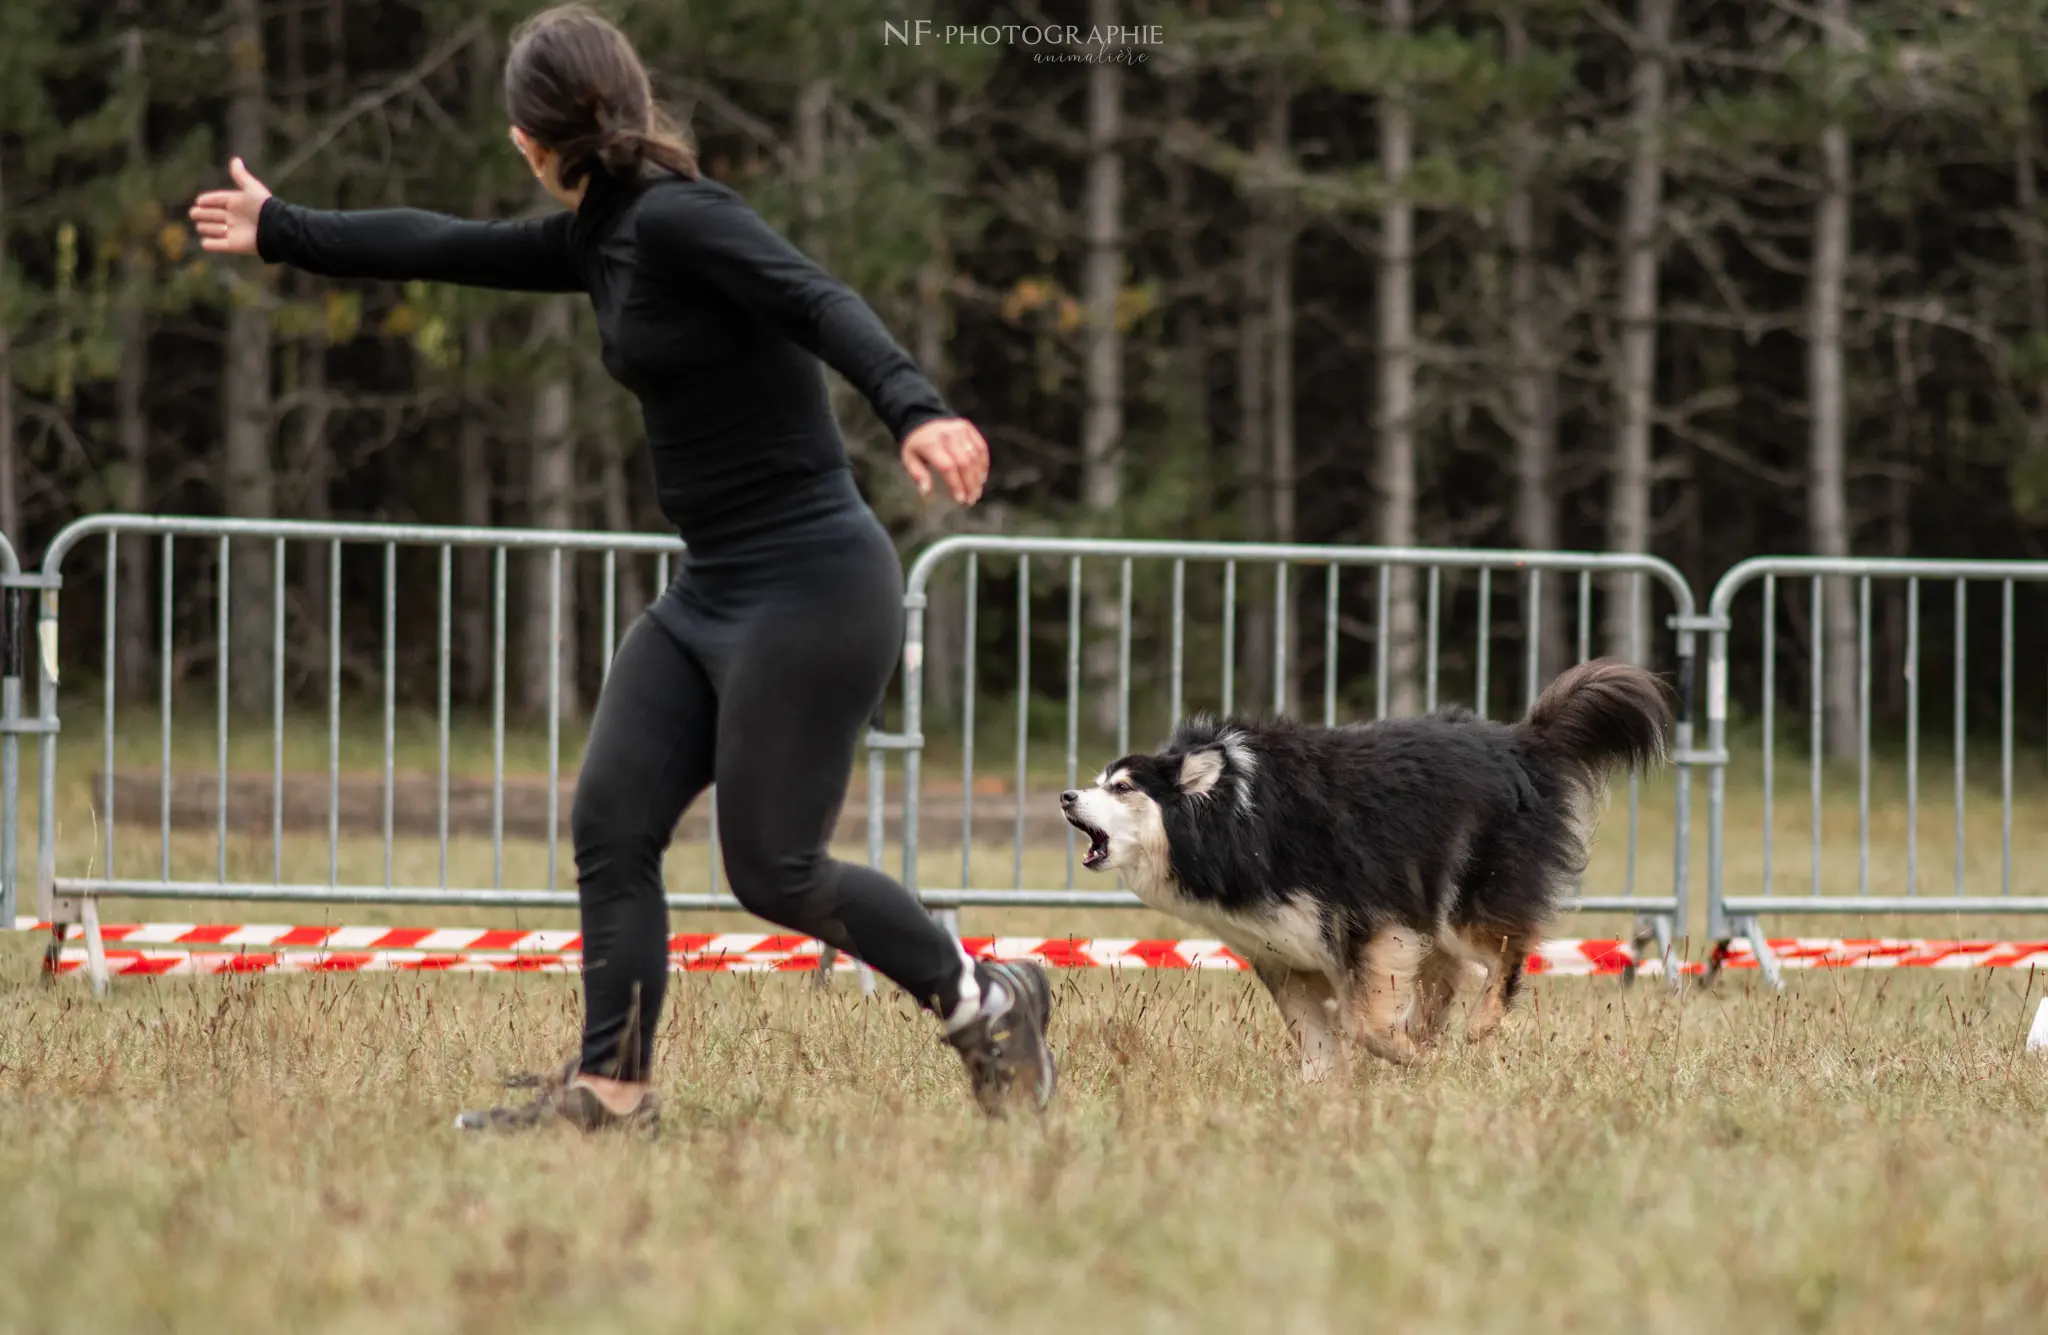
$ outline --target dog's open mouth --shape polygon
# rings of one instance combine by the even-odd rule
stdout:
[[[1090,870],[1100,869],[1106,862],[1110,854],[1109,835],[1075,815],[1069,814],[1068,819],[1073,826],[1088,838],[1089,846],[1083,858],[1083,866]]]

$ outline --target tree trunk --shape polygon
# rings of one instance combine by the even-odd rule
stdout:
[[[1271,247],[1266,274],[1268,287],[1269,431],[1271,470],[1272,536],[1277,543],[1297,541],[1297,479],[1294,386],[1293,220],[1290,197],[1277,189],[1272,196]],[[1265,139],[1276,167],[1283,166],[1289,151],[1291,93],[1282,74],[1274,73],[1268,92]],[[1300,711],[1299,691],[1292,689],[1302,672],[1294,614],[1282,618],[1276,605],[1272,643],[1283,650],[1290,680],[1271,684],[1288,687],[1289,712]]]
[[[473,529],[492,526],[496,489],[486,406],[490,390],[483,370],[491,352],[491,319],[477,314],[467,322],[464,332],[463,368],[465,405],[457,436],[457,472],[458,522]],[[492,611],[494,595],[491,552],[483,548],[462,548],[456,552],[457,606],[452,634],[459,673],[454,687],[464,700],[483,703],[490,695],[493,668]],[[470,99],[474,113],[481,117],[492,115],[497,95],[498,65],[495,41],[488,28],[477,38],[470,61]],[[474,204],[477,217],[488,216],[492,202],[487,191],[479,187]]]
[[[1652,438],[1658,320],[1659,237],[1664,178],[1662,139],[1673,0],[1640,0],[1630,119],[1631,143],[1621,242],[1621,343],[1615,390],[1618,415],[1608,521],[1610,550],[1624,553],[1646,553],[1650,547]],[[1624,574],[1611,580],[1606,604],[1604,637],[1609,655],[1633,659],[1638,643],[1647,651],[1652,639],[1648,622],[1648,581]]]
[[[1190,408],[1186,425],[1194,436],[1188,446],[1200,449],[1208,441],[1208,353],[1199,297],[1179,302],[1174,314],[1172,339],[1182,398]],[[1168,243],[1176,273],[1191,277],[1205,271],[1196,242],[1204,228],[1194,209],[1195,189],[1193,174],[1184,155],[1166,154],[1161,164],[1167,184],[1169,217]],[[1168,123],[1177,127],[1187,119],[1198,86],[1195,75],[1174,75],[1168,80]]]
[[[120,256],[120,290],[115,319],[121,351],[116,376],[116,433],[121,463],[114,500],[117,510],[140,513],[147,504],[149,433],[146,399],[152,319],[149,305],[151,272],[148,238],[137,233],[132,219],[127,224]],[[117,581],[116,662],[110,665],[123,698],[138,699],[148,695],[153,655],[151,580],[152,542],[139,538],[122,541]],[[132,86],[139,88],[143,76],[143,33],[132,26],[122,36],[122,67]],[[144,130],[146,100],[138,98],[128,142],[129,169],[143,173],[149,166]]]
[[[1557,450],[1556,359],[1551,349],[1541,290],[1542,257],[1536,222],[1535,180],[1543,165],[1542,138],[1526,123],[1515,130],[1509,149],[1510,191],[1504,211],[1509,257],[1508,294],[1509,392],[1516,481],[1514,528],[1516,544],[1529,551],[1556,550],[1560,543],[1559,507],[1555,475]],[[1565,621],[1566,578],[1554,576],[1542,581],[1536,603],[1525,611],[1538,642],[1538,675],[1546,682],[1564,666],[1571,641]],[[1513,66],[1529,60],[1527,32],[1519,12],[1506,20],[1507,59]]]
[[[223,433],[221,497],[226,514],[240,517],[274,517],[277,481],[271,458],[272,403],[270,322],[267,277],[254,265],[238,275],[244,284],[231,294],[223,372]],[[272,553],[267,542],[243,541],[232,548],[229,651],[230,695],[238,709],[253,710],[266,706],[272,692],[269,678],[272,608]],[[266,113],[262,16],[258,0],[232,0],[231,93],[228,114],[229,153],[243,157],[255,172],[262,172]]]
[[[535,322],[536,341],[542,362],[553,369],[536,390],[529,475],[529,514],[535,527],[564,530],[574,525],[575,460],[573,367],[574,299],[558,296],[542,300]],[[566,720],[578,715],[575,585],[567,552],[561,555],[561,578],[556,580],[553,553],[536,551],[529,560],[522,617],[523,660],[521,702],[528,715],[543,716],[548,709],[551,667],[559,662],[561,715]],[[559,598],[559,623],[555,622],[554,600]]]
[[[288,354],[293,372],[291,387],[300,405],[287,434],[289,466],[286,501],[294,517],[317,522],[331,518],[331,485],[335,470],[327,437],[332,405],[327,392],[325,323],[290,343]],[[315,542],[298,545],[288,554],[296,564],[297,601],[306,613],[298,622],[297,641],[307,662],[325,662],[328,619],[325,610],[330,593],[329,545]],[[312,88],[307,72],[305,18],[297,6],[285,9],[288,104],[293,132],[304,132],[309,122],[308,103]],[[326,111],[339,112],[346,92],[345,75],[323,80],[322,100]],[[342,48],[334,41],[337,4],[327,6],[329,69],[336,70],[342,65]],[[315,295],[320,285],[309,275],[287,270],[284,279],[295,296]]]
[[[467,528],[489,528],[492,524],[495,486],[485,405],[487,390],[481,368],[489,354],[491,338],[490,319],[480,316],[470,319],[465,331],[465,398],[468,405],[458,429],[457,448],[458,521]],[[460,668],[459,691],[464,699],[477,703],[489,698],[494,660],[492,637],[494,586],[490,550],[471,546],[456,553],[458,590],[455,632],[456,656]]]
[[[17,477],[18,466],[13,390],[14,382],[11,336],[5,304],[0,304],[0,531],[19,551],[24,542],[20,527]],[[11,296],[10,286],[5,284],[7,260],[6,234],[8,223],[5,198],[4,180],[0,180],[0,296]]]
[[[1848,557],[1851,543],[1845,466],[1843,296],[1849,244],[1850,149],[1847,130],[1839,119],[1830,119],[1821,136],[1822,188],[1815,205],[1808,317],[1808,371],[1810,410],[1809,536],[1813,552],[1826,557]],[[1857,744],[1857,609],[1848,579],[1829,579],[1824,592],[1824,737],[1829,755],[1838,759],[1855,755]],[[1848,48],[1848,0],[1824,0],[1822,18],[1829,57],[1839,58]],[[1841,87],[1832,70],[1827,77],[1831,92]]]
[[[2018,120],[2013,145],[2017,212],[2016,238],[2020,250],[2025,277],[2030,330],[2038,334],[2048,329],[2048,265],[2043,264],[2037,158],[2037,140],[2030,101],[2023,97],[2017,109]]]
[[[947,390],[948,372],[946,346],[951,324],[946,292],[950,265],[946,203],[941,186],[943,167],[938,151],[940,106],[937,77],[925,74],[915,88],[914,118],[930,206],[926,211],[927,257],[917,270],[914,345],[917,363],[942,394]],[[964,648],[964,576],[962,594],[936,589],[925,614],[926,652],[924,671],[926,699],[935,718],[950,718],[959,705]]]
[[[1413,206],[1403,195],[1412,161],[1412,122],[1405,91],[1394,86],[1383,96],[1379,121],[1380,160],[1390,197],[1382,216],[1377,299],[1379,344],[1378,393],[1379,453],[1377,475],[1380,513],[1378,540],[1386,546],[1411,547],[1418,542],[1418,478],[1414,415],[1415,397]],[[1420,656],[1417,581],[1413,567],[1394,567],[1390,572],[1388,622],[1377,631],[1386,638],[1388,674],[1386,686],[1390,714],[1400,716],[1419,712],[1423,702],[1417,678]],[[1404,38],[1412,26],[1411,0],[1385,0],[1386,25],[1395,41]]]
[[[1172,399],[1184,413],[1170,438],[1174,448],[1188,450],[1204,466],[1213,456],[1209,424],[1209,368],[1206,342],[1207,334],[1201,297],[1193,295],[1176,303],[1172,316],[1172,353],[1174,384]],[[1195,214],[1193,173],[1183,154],[1166,153],[1161,164],[1167,187],[1169,251],[1175,273],[1191,276],[1206,272],[1196,244],[1203,228]],[[1197,75],[1185,73],[1168,76],[1166,124],[1177,129],[1187,121],[1197,88]],[[1173,670],[1171,636],[1160,622],[1151,637],[1158,646],[1153,680],[1167,680]],[[1205,467],[1196,473],[1196,505],[1212,505],[1217,498],[1210,486],[1210,476]]]
[[[600,451],[600,499],[605,530],[617,535],[634,532],[628,471],[635,447],[615,429],[616,418],[608,412],[600,413],[597,445]],[[642,560],[621,555],[616,561],[615,612],[615,634],[622,637],[628,626],[650,606]],[[608,658],[615,645],[601,645],[601,653]]]
[[[1086,253],[1082,293],[1085,316],[1083,455],[1082,498],[1093,528],[1101,529],[1113,522],[1122,498],[1124,406],[1123,341],[1117,309],[1124,268],[1122,135],[1123,65],[1105,60],[1090,66],[1087,79],[1087,173],[1085,189]],[[1119,710],[1118,684],[1120,603],[1108,563],[1098,562],[1097,578],[1086,599],[1088,633],[1084,639],[1083,669],[1096,730],[1106,733],[1115,727]],[[1089,22],[1097,29],[1118,25],[1118,0],[1089,0]]]
[[[1249,213],[1241,259],[1237,353],[1240,502],[1245,513],[1244,538],[1255,543],[1269,539],[1272,516],[1266,442],[1267,422],[1266,378],[1270,370],[1267,323],[1269,290],[1265,277],[1270,209],[1263,186],[1255,184],[1248,196]],[[1224,703],[1226,709],[1236,708],[1248,699],[1256,706],[1264,705],[1263,667],[1267,660],[1262,648],[1268,640],[1266,607],[1255,586],[1242,614],[1238,643],[1228,647],[1234,664],[1246,664],[1245,679]],[[1246,643],[1252,647],[1249,655],[1237,651]]]

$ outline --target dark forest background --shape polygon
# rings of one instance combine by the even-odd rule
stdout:
[[[870,300],[995,450],[990,499],[973,513],[916,504],[872,415],[839,384],[839,412],[864,485],[906,552],[948,531],[1055,533],[1644,551],[1672,560],[1702,594],[1731,563],[1761,553],[2040,558],[2048,533],[2048,238],[2041,196],[2048,5],[2040,0],[1864,0],[1137,3],[880,5],[864,0],[641,0],[607,6],[647,53],[662,98],[690,124],[706,165]],[[497,82],[505,38],[527,0],[0,0],[0,526],[30,562],[64,522],[105,510],[660,531],[631,402],[603,376],[583,301],[320,279],[202,255],[182,211],[237,152],[283,197],[325,207],[416,205],[471,216],[550,208],[506,140]],[[1397,577],[1384,628],[1367,578],[1345,595],[1344,689],[1364,692],[1384,633],[1397,709],[1416,702],[1421,582]],[[123,552],[117,662],[122,689],[147,698],[157,688],[159,548],[135,541]],[[252,542],[231,560],[236,694],[267,703],[271,552]],[[316,690],[329,575],[322,550],[295,551],[285,579],[296,689]],[[488,559],[456,559],[455,696],[474,703],[488,691]],[[542,700],[550,645],[542,567],[518,562],[507,615],[520,700]],[[212,547],[187,543],[176,571],[179,671],[211,668]],[[1857,604],[1846,588],[1822,616],[1831,735],[1851,744]],[[587,708],[598,679],[597,565],[577,561],[566,608],[572,697]],[[945,40],[948,23],[1155,28],[1159,41],[1101,46]],[[1871,614],[1881,714],[1903,711],[1904,589],[1878,585]],[[1271,581],[1243,582],[1241,698],[1270,695]],[[375,679],[381,570],[350,564],[351,671]],[[65,632],[89,646],[100,633],[96,547],[72,559]],[[1997,700],[2000,599],[1974,597],[1972,693]],[[1320,691],[1321,603],[1311,586],[1295,602],[1293,669]],[[1040,588],[1048,690],[1059,689],[1066,597],[1051,567]],[[408,697],[432,699],[432,621],[407,636]],[[2021,595],[2019,681],[2037,683],[2048,635]],[[1631,599],[1602,590],[1594,646],[1624,646]],[[1949,592],[1927,591],[1920,633],[1945,662]],[[958,663],[959,615],[934,611],[935,665]],[[990,615],[979,628],[988,662],[1008,663],[1014,623]],[[1147,584],[1139,656],[1156,664],[1165,624]],[[1790,653],[1780,700],[1803,709],[1808,665]],[[1812,612],[1800,587],[1782,591],[1790,641]],[[1547,623],[1571,624],[1571,583],[1553,581]],[[649,596],[651,566],[625,573],[621,604]],[[2044,691],[2021,687],[2021,712],[2038,732]],[[1571,651],[1570,631],[1550,631],[1546,667]],[[919,44],[889,37],[919,17],[933,25]],[[1469,582],[1446,616],[1470,621]]]

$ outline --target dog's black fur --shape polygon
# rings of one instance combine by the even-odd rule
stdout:
[[[1104,770],[1103,787],[1064,798],[1071,819],[1091,840],[1089,866],[1107,866],[1111,839],[1088,818],[1134,811],[1132,830],[1144,825],[1142,795],[1156,805],[1167,848],[1165,885],[1132,887],[1156,906],[1210,922],[1255,921],[1290,901],[1315,905],[1340,997],[1375,939],[1401,928],[1475,961],[1472,942],[1507,967],[1494,1002],[1503,1009],[1517,990],[1523,952],[1539,940],[1561,893],[1583,872],[1591,832],[1610,771],[1661,761],[1674,715],[1663,680],[1641,667],[1604,660],[1579,665],[1556,678],[1519,723],[1488,722],[1465,710],[1337,728],[1245,718],[1188,721],[1158,753],[1125,756]]]

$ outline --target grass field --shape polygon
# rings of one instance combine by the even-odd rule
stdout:
[[[901,1003],[784,978],[692,977],[675,991],[659,1046],[669,1125],[653,1143],[549,1132],[514,1140],[464,1140],[447,1128],[451,1109],[489,1095],[499,1073],[557,1061],[575,1024],[573,978],[164,980],[127,986],[97,1006],[72,987],[36,987],[28,949],[4,960],[10,1003],[0,1021],[0,1180],[6,1181],[0,1322],[7,1330],[305,1330],[1706,1331],[2036,1328],[2048,1299],[2041,1249],[2048,1063],[2020,1052],[2028,978],[1808,974],[1777,998],[1734,987],[1687,997],[1584,980],[1542,981],[1497,1045],[1319,1088],[1294,1086],[1271,1009],[1241,976],[1061,977],[1055,1027],[1065,1086],[1050,1115],[988,1126],[966,1107],[954,1059]]]
[[[0,1329],[1171,1331],[1794,1331],[2035,1328],[2046,1309],[2048,1059],[2021,1051],[2031,1009],[2048,985],[2022,974],[1794,974],[1778,996],[1735,974],[1709,992],[1544,979],[1492,1046],[1450,1048],[1413,1071],[1367,1066],[1345,1083],[1298,1087],[1273,1008],[1243,975],[1060,975],[1054,1032],[1064,1087],[1050,1115],[990,1126],[969,1110],[956,1060],[902,1000],[788,976],[678,978],[658,1047],[669,1125],[657,1141],[459,1138],[447,1127],[455,1108],[494,1097],[499,1075],[558,1065],[577,1028],[574,978],[393,977],[124,980],[100,1003],[75,981],[37,982],[38,940],[0,941],[0,1229]],[[568,915],[442,910],[110,903],[107,917],[546,925]],[[970,909],[970,932],[1181,934],[1156,914]],[[60,866],[82,871],[99,848],[86,776],[100,752],[71,737],[60,792]],[[2039,893],[2048,855],[2048,788],[2030,766],[2015,787],[2014,892]],[[1901,780],[1889,764],[1873,777],[1873,890],[1903,894]],[[1954,862],[1948,770],[1924,770],[1920,892],[1945,892]],[[1774,815],[1779,890],[1805,892],[1807,820],[1803,769],[1785,769]],[[2002,866],[1998,791],[1973,788],[1964,842],[1967,888],[1995,894]],[[1825,888],[1854,889],[1855,775],[1829,773]],[[1751,774],[1730,786],[1730,884],[1760,877],[1763,804]],[[1638,835],[1642,885],[1661,889],[1672,851],[1668,778],[1646,784]],[[2021,920],[1774,921],[1836,933],[2039,933]],[[1600,839],[1589,886],[1616,885],[1627,845],[1619,800]],[[439,872],[432,841],[405,840],[392,851],[397,880],[431,881]],[[209,832],[174,838],[174,874],[211,874],[219,854]],[[291,837],[287,876],[325,879],[325,837]],[[379,841],[343,841],[343,880],[382,879]],[[231,875],[269,876],[269,836],[231,840]],[[452,881],[488,876],[489,844],[465,839],[450,850]],[[1063,884],[1062,851],[1027,849],[1027,881]],[[155,830],[122,829],[121,857],[155,870]],[[674,887],[703,888],[706,849],[672,854]],[[1011,853],[991,847],[972,860],[978,883],[1007,884]],[[510,882],[535,884],[539,844],[509,848]],[[927,884],[958,882],[958,848],[927,854]],[[148,726],[116,738],[124,757],[155,759]],[[210,739],[179,737],[180,766],[210,762]],[[1559,931],[1591,935],[1623,924],[1567,918]],[[324,761],[315,743],[294,737],[294,764]],[[739,913],[676,923],[753,928]]]

